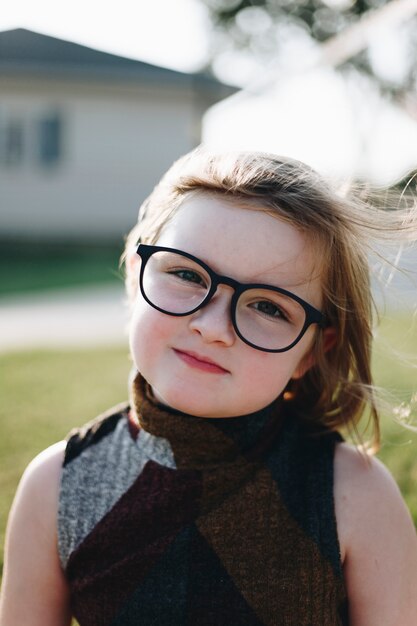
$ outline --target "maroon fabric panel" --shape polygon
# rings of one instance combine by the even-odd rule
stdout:
[[[72,554],[68,562],[67,573],[71,588],[74,615],[82,626],[101,626],[108,625],[126,599],[145,577],[183,527],[197,518],[199,511],[198,502],[201,496],[201,481],[200,472],[175,470],[163,467],[149,460],[136,481]]]

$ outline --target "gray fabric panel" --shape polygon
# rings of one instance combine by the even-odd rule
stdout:
[[[152,460],[167,467],[176,468],[171,447],[166,439],[155,437],[142,430],[135,442],[132,438],[126,420],[121,418],[113,432],[85,450],[64,468],[61,481],[58,515],[58,549],[62,564],[65,568],[71,554],[109,511],[139,476],[148,460]]]

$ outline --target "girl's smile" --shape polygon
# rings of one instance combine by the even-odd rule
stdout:
[[[185,351],[174,349],[174,351],[178,356],[181,359],[186,363],[192,367],[199,369],[203,371],[218,374],[226,374],[229,372],[207,357],[189,351]]]
[[[316,325],[311,326],[299,342],[289,352],[277,353],[262,352],[246,344],[237,336],[231,320],[230,309],[233,289],[227,285],[219,285],[211,300],[202,308],[189,315],[175,317],[154,309],[144,299],[139,289],[132,318],[130,337],[131,349],[136,367],[150,384],[157,399],[167,405],[190,414],[211,417],[226,417],[251,413],[268,405],[283,391],[291,377],[301,377],[312,363],[309,355],[315,333],[319,332]],[[245,283],[262,283],[288,290],[317,308],[321,306],[321,290],[313,247],[306,237],[291,225],[260,210],[243,209],[222,198],[202,194],[186,198],[157,241],[157,245],[176,248],[198,257],[217,272]]]

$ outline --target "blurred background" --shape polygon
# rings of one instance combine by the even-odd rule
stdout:
[[[417,166],[417,0],[159,0],[154,3],[122,1],[104,6],[96,0],[78,0],[58,6],[50,0],[40,0],[35,7],[26,0],[17,0],[2,7],[0,26],[0,349],[66,344],[114,343],[121,340],[124,330],[122,283],[118,262],[125,235],[135,222],[139,206],[173,160],[202,142],[218,148],[249,148],[269,150],[304,160],[334,181],[362,181],[384,188],[415,189],[414,171]],[[401,293],[415,290],[400,275]],[[417,265],[417,257],[411,253],[404,261],[409,268]]]
[[[18,478],[27,462],[44,447],[63,437],[71,426],[82,423],[127,396],[126,379],[129,368],[122,275],[118,264],[124,237],[136,220],[138,207],[173,160],[201,143],[220,148],[264,149],[306,161],[336,183],[363,182],[382,189],[415,191],[417,162],[417,0],[168,0],[104,3],[97,0],[74,0],[70,3],[18,0],[4,3],[0,14],[0,462],[0,529],[4,528],[5,519]],[[385,301],[383,321],[376,333],[375,370],[377,381],[395,395],[397,417],[408,420],[416,387],[417,336],[413,312],[417,303],[417,250],[405,250],[402,263],[408,273],[388,273],[389,293]],[[394,473],[417,522],[415,436],[387,416],[381,456]]]

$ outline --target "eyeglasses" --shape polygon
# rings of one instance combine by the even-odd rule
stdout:
[[[142,259],[139,282],[142,295],[147,303],[157,310],[172,316],[186,316],[194,313],[209,303],[221,283],[230,287],[234,290],[231,302],[231,319],[235,332],[242,341],[256,349],[267,352],[283,352],[289,350],[297,344],[311,325],[316,324],[323,329],[325,325],[325,315],[293,293],[281,288],[263,284],[241,283],[227,276],[219,275],[205,263],[193,255],[173,248],[140,244],[136,252]]]

